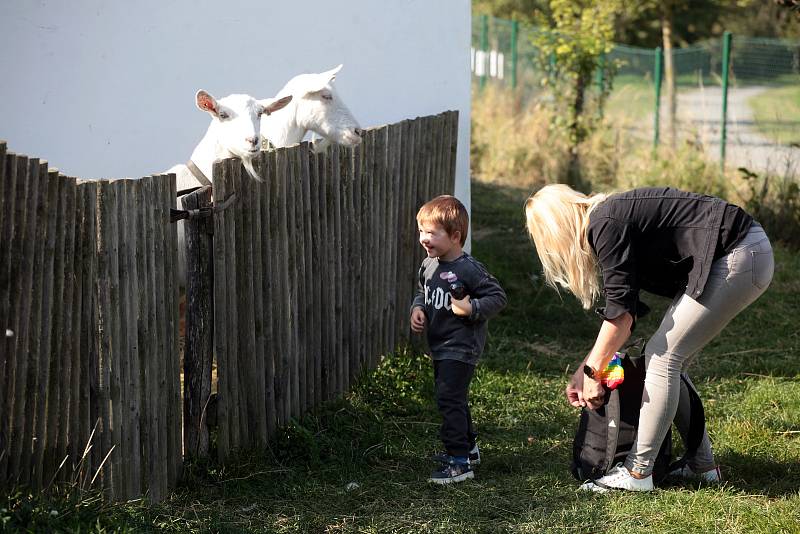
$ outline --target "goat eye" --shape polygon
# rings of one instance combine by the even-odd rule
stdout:
[[[229,114],[227,112],[221,111],[218,115],[221,120],[224,120],[229,118]]]
[[[324,100],[332,101],[333,100],[333,96],[329,94],[323,94],[321,95]]]

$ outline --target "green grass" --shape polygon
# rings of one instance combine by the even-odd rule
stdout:
[[[770,88],[761,93],[750,98],[748,102],[754,114],[755,126],[763,135],[776,142],[783,144],[800,144],[800,86],[795,79],[795,83],[786,86]]]
[[[427,359],[411,348],[389,356],[346,397],[280,432],[266,451],[243,453],[223,467],[213,464],[188,466],[185,482],[163,503],[151,506],[135,503],[104,508],[94,503],[94,515],[82,512],[83,531],[246,532],[674,532],[800,532],[800,353],[798,321],[800,255],[778,248],[775,280],[769,291],[698,356],[692,374],[706,404],[710,433],[727,482],[722,487],[670,486],[646,495],[582,495],[567,470],[578,414],[562,397],[568,373],[591,346],[599,319],[580,309],[575,299],[543,286],[534,252],[524,232],[522,209],[527,191],[473,183],[474,252],[502,282],[509,296],[509,307],[490,324],[490,341],[472,386],[473,416],[478,427],[483,458],[475,480],[452,487],[433,487],[424,482],[433,466],[425,457],[438,448],[438,417],[432,398],[432,371]],[[653,331],[666,304],[650,297],[655,312],[638,323],[638,335]],[[46,518],[48,507],[37,505],[40,518]],[[12,509],[19,499],[4,506]]]

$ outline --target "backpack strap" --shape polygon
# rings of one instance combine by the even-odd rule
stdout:
[[[689,396],[690,416],[688,434],[687,433],[686,451],[680,459],[670,465],[669,472],[683,467],[687,464],[689,459],[693,458],[696,454],[702,442],[705,431],[705,415],[702,402],[698,394],[687,379],[683,372],[680,376],[682,382],[686,385]]]
[[[619,391],[617,389],[610,391],[608,401],[604,406],[607,424],[606,457],[605,455],[604,471],[608,471],[615,463],[618,444],[619,431],[621,422],[621,407],[619,395]]]

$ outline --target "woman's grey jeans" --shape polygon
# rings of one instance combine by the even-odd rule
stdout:
[[[754,223],[748,233],[730,253],[714,262],[702,295],[696,300],[685,294],[678,295],[673,301],[656,332],[648,341],[645,350],[647,371],[636,443],[627,457],[624,465],[631,471],[647,476],[652,472],[655,458],[669,428],[674,419],[685,444],[689,425],[689,403],[687,387],[680,379],[694,356],[710,341],[738,314],[761,295],[771,282],[774,269],[773,251],[768,238],[760,225]],[[713,468],[715,463],[707,432],[697,453],[687,464],[697,473]]]

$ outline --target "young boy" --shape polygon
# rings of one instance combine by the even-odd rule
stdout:
[[[472,423],[468,402],[469,385],[479,358],[483,350],[487,332],[487,320],[498,313],[506,304],[505,291],[481,263],[462,251],[469,227],[468,215],[462,203],[453,196],[442,195],[426,203],[417,214],[419,241],[427,253],[419,271],[419,287],[411,308],[411,329],[417,333],[426,332],[434,367],[435,394],[442,421],[440,434],[446,451],[434,457],[441,465],[432,475],[428,482],[443,484],[463,481],[474,477],[472,466],[479,464],[480,456]]]

